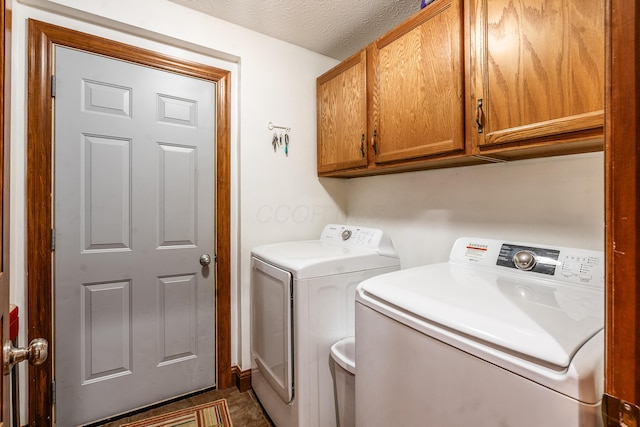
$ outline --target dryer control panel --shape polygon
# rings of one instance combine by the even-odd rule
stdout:
[[[379,254],[390,256],[397,258],[396,254],[389,236],[380,229],[356,226],[332,224],[328,224],[324,228],[320,238],[321,241],[334,243],[349,246],[353,246],[377,251]]]
[[[604,286],[604,252],[536,244],[502,241],[490,239],[462,237],[456,241],[450,255],[450,261],[459,263],[484,266],[488,268],[506,269],[518,274],[533,275],[571,283],[596,287],[600,288]]]

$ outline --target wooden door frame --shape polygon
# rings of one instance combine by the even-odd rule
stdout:
[[[9,191],[10,185],[10,139],[9,135],[10,125],[10,53],[11,45],[9,36],[11,29],[11,12],[6,0],[1,0],[0,11],[0,142],[0,275],[0,344],[11,338],[10,329],[11,320],[10,313],[10,274],[9,270],[10,264],[9,250],[10,246],[10,196]],[[10,384],[10,376],[1,375],[0,384],[0,425],[9,425],[10,415],[12,410]]]
[[[606,314],[605,395],[603,407],[607,426],[619,426],[620,409],[634,411],[637,420],[640,397],[640,286],[638,274],[640,269],[639,251],[640,247],[640,150],[640,15],[640,4],[624,0],[607,0],[606,33],[606,61],[605,160],[605,203],[606,213],[605,224],[606,268]]]
[[[150,51],[46,23],[30,19],[28,23],[27,166],[27,284],[28,340],[41,336],[50,342],[50,354],[54,354],[55,344],[53,337],[53,259],[51,245],[51,230],[53,226],[52,173],[52,150],[53,138],[51,82],[54,47],[60,45],[185,75],[216,82],[216,165],[215,248],[217,257],[216,270],[216,379],[218,388],[223,389],[232,386],[231,349],[230,272],[230,72],[212,67],[174,58]],[[31,426],[52,426],[52,397],[53,367],[50,359],[43,365],[29,368],[29,418]]]

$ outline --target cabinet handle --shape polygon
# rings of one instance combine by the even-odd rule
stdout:
[[[363,132],[361,139],[361,143],[360,148],[361,154],[363,158],[365,157],[364,142],[365,138],[365,134]]]
[[[478,134],[479,134],[483,133],[482,116],[483,112],[482,108],[483,104],[483,99],[479,98],[477,102],[476,115],[476,120],[477,130]]]
[[[372,147],[374,151],[374,154],[377,155],[377,130],[374,130],[372,138]]]

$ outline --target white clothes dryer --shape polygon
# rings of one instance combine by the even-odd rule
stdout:
[[[277,427],[328,427],[336,425],[336,418],[333,382],[330,370],[330,347],[337,341],[354,333],[355,288],[361,281],[379,274],[391,272],[400,269],[400,262],[388,235],[379,229],[332,224],[325,226],[319,240],[280,243],[258,246],[252,250],[251,305],[252,386],[259,400]]]
[[[600,402],[603,391],[604,257],[602,252],[474,238],[460,238],[455,243],[448,262],[407,269],[366,280],[358,286],[356,300],[356,426],[508,427],[538,427],[542,426],[583,427],[601,426]]]

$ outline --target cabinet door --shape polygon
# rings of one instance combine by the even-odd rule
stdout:
[[[317,151],[318,173],[362,167],[367,166],[366,147],[367,112],[366,97],[366,51],[365,49],[321,76],[317,80]]]
[[[604,3],[600,0],[541,0],[531,1],[497,0],[477,0],[471,13],[472,63],[471,93],[469,111],[469,124],[479,149],[540,143],[545,144],[602,137],[604,94]]]
[[[435,2],[377,41],[377,93],[373,98],[374,133],[372,137],[376,163],[390,162],[464,150],[464,109],[463,94],[464,73],[462,53],[462,17],[460,0],[436,0]]]

